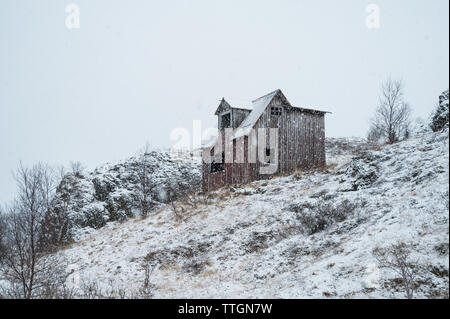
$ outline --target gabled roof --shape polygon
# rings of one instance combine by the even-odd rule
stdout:
[[[267,107],[271,102],[275,96],[279,95],[285,102],[289,107],[290,104],[282,93],[279,89],[252,101],[252,109],[251,113],[247,116],[236,130],[235,134],[234,134],[233,138],[237,138],[249,134],[251,130],[256,123],[264,112]]]
[[[227,110],[232,108],[235,109],[239,109],[251,111],[252,109],[252,103],[249,101],[225,98],[222,98],[218,107],[216,110],[215,115],[218,115],[223,112]]]
[[[226,98],[222,98],[218,107],[216,110],[215,115],[219,115],[221,113],[225,110],[231,108],[231,105],[224,99]]]
[[[252,105],[252,101],[251,100],[235,99],[226,98],[226,100],[231,107],[236,109],[240,109],[247,110],[251,111],[253,107]]]

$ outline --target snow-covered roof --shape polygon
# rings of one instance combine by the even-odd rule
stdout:
[[[205,139],[201,141],[201,148],[211,148],[215,146],[216,144],[218,136],[211,135],[205,138]]]
[[[236,99],[222,98],[218,107],[214,115],[218,115],[223,112],[229,109],[229,108],[240,109],[251,110],[253,106],[251,101],[249,101],[241,99]]]
[[[233,138],[237,138],[243,136],[248,135],[253,127],[264,112],[268,105],[277,94],[281,92],[281,90],[276,90],[253,101],[252,102],[252,110],[248,116],[247,116],[236,130]]]
[[[233,108],[241,109],[252,110],[253,108],[252,101],[248,100],[240,99],[235,99],[225,98],[225,101]]]

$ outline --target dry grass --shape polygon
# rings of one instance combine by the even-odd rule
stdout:
[[[216,277],[218,274],[218,270],[207,270],[203,271],[200,275],[202,277],[214,277],[212,276]]]
[[[327,163],[326,169],[332,171],[337,170],[335,169],[339,166],[338,165],[337,163],[329,163],[328,165]]]
[[[167,272],[172,271],[179,271],[180,269],[180,267],[176,264],[163,263],[159,268],[159,269]]]
[[[204,288],[204,286],[202,282],[196,282],[191,285],[195,288]]]
[[[133,263],[137,261],[139,259],[135,257],[131,257],[133,258],[130,258],[130,262]]]

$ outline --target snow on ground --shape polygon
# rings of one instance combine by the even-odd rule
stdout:
[[[328,169],[320,172],[299,172],[291,176],[281,177],[233,188],[225,188],[200,199],[197,208],[186,207],[185,218],[178,221],[168,206],[144,219],[139,218],[107,224],[104,228],[86,233],[81,240],[61,252],[69,262],[79,268],[82,282],[96,282],[103,287],[123,288],[130,292],[143,286],[144,275],[143,264],[148,262],[153,270],[150,277],[155,298],[403,298],[404,294],[397,282],[395,274],[377,266],[372,250],[402,241],[412,245],[413,257],[423,268],[420,275],[421,284],[416,297],[448,297],[449,241],[448,201],[444,197],[449,187],[448,131],[440,134],[427,133],[398,144],[374,148],[357,140],[334,139],[327,142],[328,158]],[[304,217],[321,205],[333,205],[344,210],[346,218],[312,234]]]

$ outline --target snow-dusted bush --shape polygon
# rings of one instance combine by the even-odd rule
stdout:
[[[432,116],[432,118],[430,126],[434,132],[440,131],[449,126],[449,90],[443,92],[439,98],[439,104],[434,113]]]
[[[270,234],[266,232],[253,232],[250,237],[249,239],[245,244],[245,248],[246,252],[251,253],[259,251],[268,247],[268,242],[270,238]]]
[[[441,243],[434,246],[434,250],[440,254],[440,255],[444,256],[449,254],[449,246],[450,246],[448,242],[443,242],[445,243]]]
[[[357,203],[352,203],[347,199],[335,204],[325,201],[307,202],[291,205],[288,209],[296,213],[296,217],[304,233],[311,235],[323,231],[332,225],[343,221],[353,214],[358,205]]]
[[[209,263],[207,259],[207,254],[211,246],[211,242],[199,242],[191,240],[185,245],[180,245],[175,247],[169,246],[160,246],[151,248],[145,257],[145,262],[152,266],[160,265],[171,265],[182,264],[183,271],[196,274],[200,273]]]
[[[356,156],[348,166],[343,173],[343,176],[341,180],[343,184],[340,188],[341,191],[356,191],[360,189],[364,189],[370,187],[378,178],[378,171],[377,158],[370,152],[361,152],[360,155]]]
[[[190,273],[194,274],[192,275],[197,275],[201,273],[209,262],[205,259],[201,258],[194,258],[189,260],[188,260],[183,264],[182,268],[185,272]]]
[[[424,134],[428,132],[430,132],[430,124],[421,118],[416,118],[414,122],[411,125],[411,136],[416,137]]]

